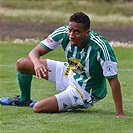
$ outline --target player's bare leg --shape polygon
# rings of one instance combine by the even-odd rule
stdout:
[[[52,97],[49,97],[39,101],[34,105],[33,110],[35,113],[54,113],[58,112],[58,105],[57,100],[55,96],[50,96]]]
[[[46,98],[35,103],[34,108],[33,106],[33,111],[36,113],[49,113],[58,112],[58,105],[57,100],[55,96],[51,96],[51,97]],[[26,74],[30,74],[35,75],[34,65],[33,64],[30,59],[31,58],[20,58],[17,62],[16,69],[20,72]],[[47,66],[46,61],[46,59],[40,59],[41,62],[46,66]],[[48,77],[48,75],[46,72],[46,77],[41,76],[43,77],[41,78],[45,78],[47,81]]]

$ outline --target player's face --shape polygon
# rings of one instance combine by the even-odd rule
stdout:
[[[86,30],[84,27],[84,25],[80,23],[73,22],[69,22],[68,29],[68,34],[69,40],[71,44],[71,45],[80,47],[84,47],[84,46],[87,42],[89,31],[89,29]]]

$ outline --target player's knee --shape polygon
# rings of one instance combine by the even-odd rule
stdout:
[[[35,113],[40,113],[41,112],[40,109],[39,104],[36,103],[33,107],[34,114]]]
[[[16,69],[21,72],[25,67],[25,63],[26,65],[27,61],[30,61],[26,58],[21,58],[17,60]]]

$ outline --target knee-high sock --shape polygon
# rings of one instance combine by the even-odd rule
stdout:
[[[20,89],[20,100],[23,102],[29,102],[31,100],[30,97],[31,83],[32,79],[32,75],[30,74],[24,74],[20,72],[17,70],[16,69],[18,82]]]

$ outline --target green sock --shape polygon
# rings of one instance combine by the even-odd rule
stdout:
[[[31,74],[24,74],[20,72],[17,70],[16,69],[18,82],[20,89],[20,100],[23,102],[29,102],[31,100],[30,97],[30,90],[31,86],[32,76]]]

